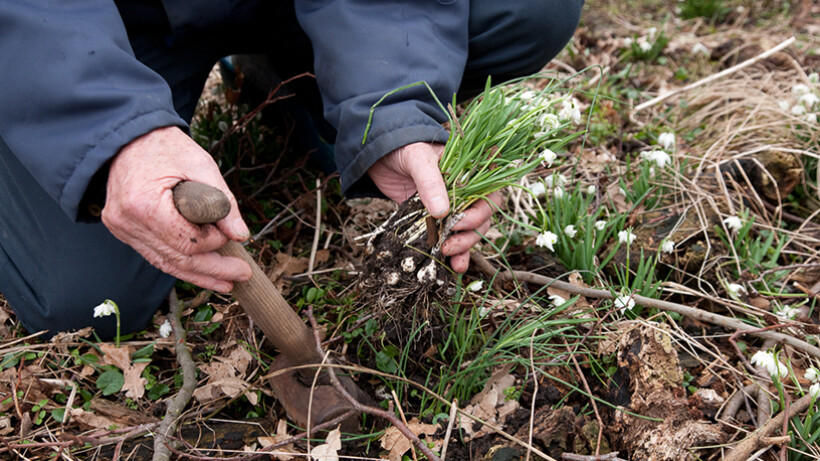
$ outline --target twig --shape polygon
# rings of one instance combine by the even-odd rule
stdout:
[[[578,374],[579,378],[582,382],[586,391],[590,397],[590,402],[594,411],[599,426],[598,429],[598,433],[595,450],[595,455],[596,457],[600,455],[600,450],[601,440],[603,436],[603,427],[604,427],[602,418],[599,412],[594,398],[591,398],[592,392],[583,374],[583,372],[578,362],[565,339],[562,338],[566,348],[569,352],[570,357]]]
[[[419,439],[416,435],[391,412],[361,404],[347,391],[337,378],[333,367],[327,367],[326,370],[333,386],[351,405],[356,411],[378,417],[386,419],[416,446],[426,457],[428,461],[441,461],[439,457],[434,454],[426,444]],[[313,316],[312,305],[306,313],[313,329],[316,342],[317,353],[324,354],[321,345],[322,341],[319,335],[318,325],[314,316]]]
[[[449,420],[447,428],[445,434],[444,440],[441,452],[441,461],[445,461],[448,446],[452,431],[455,421],[458,417],[458,400],[454,399],[451,405],[449,416]]]
[[[631,296],[637,305],[673,312],[685,316],[764,338],[787,344],[816,358],[820,358],[820,348],[809,344],[793,336],[767,330],[763,331],[739,320],[677,303],[649,298],[638,295]],[[543,285],[549,285],[571,293],[589,297],[604,299],[614,299],[613,294],[606,290],[578,286],[549,277],[524,271],[504,271],[499,273],[498,278],[507,281],[523,281]]]
[[[619,452],[612,452],[607,454],[601,455],[595,455],[591,456],[566,453],[562,454],[562,459],[572,461],[626,461],[621,458],[617,457]]]
[[[531,449],[534,429],[535,407],[538,390],[538,378],[535,367],[533,354],[534,344],[534,339],[539,329],[540,328],[535,328],[531,336],[530,340],[529,357],[533,380],[533,394],[531,400],[530,416],[529,420],[528,435],[528,444],[529,446],[526,453],[525,461],[529,461],[531,453]]]
[[[401,403],[395,391],[396,390],[391,390],[392,397],[396,403],[396,407],[398,411],[402,421],[406,425],[407,423],[406,417],[402,408]],[[414,461],[419,461],[415,450],[411,445],[411,454]]]
[[[770,437],[771,433],[781,427],[785,420],[791,419],[792,417],[808,408],[812,400],[811,394],[806,394],[789,406],[788,411],[784,411],[769,420],[766,424],[736,445],[728,454],[725,459],[727,461],[739,461],[748,459],[750,455],[761,447],[771,445],[767,442],[778,439]]]
[[[768,57],[777,52],[787,47],[796,41],[796,37],[791,37],[773,48],[743,62],[693,83],[658,96],[635,107],[632,112],[632,115],[642,110],[652,106],[680,93],[685,92],[728,75]]]
[[[316,181],[316,205],[315,228],[314,236],[309,259],[308,273],[313,272],[318,246],[321,233],[321,211],[322,195],[321,180],[317,178]]]
[[[183,384],[176,396],[171,399],[164,418],[155,435],[153,461],[168,461],[171,455],[170,446],[166,443],[169,434],[175,431],[178,418],[189,402],[196,387],[196,366],[186,345],[187,331],[182,327],[180,315],[180,304],[174,288],[169,295],[170,316],[175,342],[175,353],[183,374]]]

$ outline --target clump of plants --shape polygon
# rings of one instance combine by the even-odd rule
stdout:
[[[441,220],[433,219],[424,208],[417,195],[404,202],[394,214],[368,238],[359,283],[364,301],[388,312],[397,325],[410,325],[412,331],[425,322],[435,322],[436,312],[432,302],[454,294],[452,275],[441,253],[441,246],[466,209],[479,200],[486,200],[489,195],[506,187],[519,185],[520,180],[541,164],[551,165],[556,156],[555,152],[582,133],[574,127],[581,119],[579,103],[571,93],[561,89],[561,81],[540,75],[493,87],[488,79],[484,92],[466,104],[459,116],[455,114],[455,97],[447,109],[437,100],[439,106],[448,116],[449,138],[439,163],[450,197],[451,213]],[[421,82],[394,90],[399,91],[414,86],[428,84]]]

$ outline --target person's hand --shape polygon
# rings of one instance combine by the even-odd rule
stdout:
[[[415,143],[400,148],[381,158],[367,172],[379,189],[389,198],[400,203],[418,192],[421,202],[433,217],[442,218],[449,213],[450,206],[445,185],[437,163],[444,149],[443,144]],[[490,217],[493,211],[492,207],[484,200],[480,200],[466,210],[462,219],[453,226],[453,233],[442,245],[442,253],[450,258],[450,263],[453,270],[462,273],[466,271],[469,265],[469,250],[480,241],[482,236],[490,227]],[[497,204],[500,202],[500,194],[491,194],[490,199]]]
[[[164,272],[207,289],[229,293],[234,281],[247,281],[251,276],[251,270],[247,263],[237,258],[220,256],[215,250],[223,246],[229,239],[241,242],[249,239],[249,230],[239,214],[235,199],[224,181],[214,159],[177,127],[167,127],[155,130],[133,141],[121,149],[110,164],[106,203],[102,213],[103,222],[113,235],[136,250],[150,263]],[[173,203],[172,188],[181,180],[192,180],[208,184],[222,190],[230,200],[232,206],[229,215],[215,224],[201,225],[192,224],[179,214]]]

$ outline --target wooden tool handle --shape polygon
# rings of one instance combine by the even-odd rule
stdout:
[[[240,243],[234,241],[230,241],[217,251],[222,255],[241,258],[249,264],[252,270],[252,278],[245,282],[235,282],[232,293],[251,318],[261,329],[269,340],[286,356],[293,365],[311,364],[321,362],[321,358],[317,352],[313,333],[288,304],[276,287]],[[199,224],[212,223],[224,218],[230,212],[230,202],[222,191],[206,184],[189,181],[184,181],[177,184],[173,190],[174,203],[180,213],[190,222]]]

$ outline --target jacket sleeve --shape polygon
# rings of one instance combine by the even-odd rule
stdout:
[[[360,195],[370,181],[365,174],[368,168],[380,158],[396,148],[415,142],[447,141],[447,134],[440,124],[447,119],[425,86],[418,86],[395,93],[376,106],[365,144],[363,138],[372,106],[387,93],[405,85],[420,81],[426,81],[445,107],[458,89],[467,59],[469,3],[465,0],[402,0],[384,1],[362,0],[296,0],[298,21],[311,39],[315,55],[315,73],[323,98],[326,119],[339,131],[336,141],[336,159],[343,191],[350,196]]]
[[[185,122],[174,112],[170,88],[161,77],[136,59],[130,46],[125,28],[113,0],[74,0],[63,2],[44,0],[5,0],[0,3],[0,53],[4,63],[0,78],[2,105],[0,112],[0,137],[45,190],[61,207],[71,219],[79,219],[79,205],[93,176],[128,142],[158,127],[175,125],[186,128]]]

